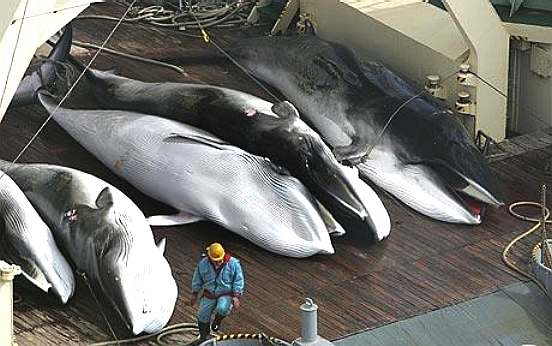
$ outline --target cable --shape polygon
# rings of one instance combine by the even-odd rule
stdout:
[[[180,31],[189,28],[194,29],[198,29],[197,20],[201,23],[204,28],[215,26],[235,27],[246,22],[248,10],[250,6],[254,5],[254,1],[243,2],[239,0],[231,2],[226,2],[224,6],[202,6],[187,4],[188,10],[185,12],[179,9],[174,10],[168,10],[159,5],[145,7],[136,11],[136,16],[125,19],[125,22],[135,22],[142,21],[157,26],[169,28],[178,28]],[[118,20],[118,18],[105,15],[83,15],[76,18],[80,19]],[[180,18],[191,17],[191,21],[179,21]],[[235,16],[239,19],[230,20]]]
[[[530,206],[537,207],[542,209],[543,207],[541,203],[526,201],[512,203],[509,207],[509,212],[515,217],[524,221],[537,222],[535,225],[525,232],[519,235],[510,241],[504,249],[502,253],[502,259],[507,266],[518,273],[534,282],[547,296],[548,294],[546,288],[538,280],[534,275],[525,271],[519,267],[507,257],[510,250],[517,242],[535,232],[542,225],[540,219],[532,218],[515,212],[514,209],[520,206]],[[545,211],[545,215],[544,217],[545,223],[552,223],[552,220],[549,220],[550,212],[548,208],[544,207]]]
[[[235,65],[241,70],[266,92],[278,102],[281,102],[281,99],[272,92],[260,81],[251,74],[246,68],[242,66],[229,54],[225,51],[217,44],[210,37],[209,42],[210,42],[224,55]]]
[[[194,332],[198,330],[197,324],[193,323],[181,323],[168,326],[155,333],[147,335],[115,341],[110,341],[100,342],[89,344],[89,346],[107,346],[138,342],[151,339],[155,337],[157,342],[162,345],[175,345],[173,341],[169,344],[161,340],[165,337],[168,336],[166,335],[187,332]]]
[[[108,53],[124,57],[130,59],[151,64],[171,69],[189,78],[189,75],[181,67],[171,64],[156,60],[142,57],[135,55],[127,53],[122,52],[114,49],[104,47],[103,50]],[[96,49],[100,49],[100,46],[90,43],[73,40],[73,44],[80,47]]]
[[[507,99],[508,99],[508,97],[506,93],[502,91],[484,78],[477,74],[477,73],[471,71],[467,71],[471,74],[474,75],[477,79],[481,81],[492,89],[497,93]],[[513,103],[514,106],[519,106],[525,111],[534,119],[547,126],[548,128],[551,125],[547,123],[526,107],[519,103]]]
[[[272,97],[277,101],[281,103],[281,100],[248,71],[245,67],[241,66],[232,56],[223,49],[210,37],[208,33],[199,21],[193,12],[190,12],[194,17],[201,32],[202,32],[203,38],[206,43],[210,43],[214,45],[217,49],[221,53],[225,56],[235,65],[241,70]],[[190,0],[186,0],[187,3]]]
[[[83,272],[79,274],[83,279],[91,294],[96,304],[99,308],[102,315],[114,339],[117,340],[117,344],[119,343],[116,335],[100,303],[93,290],[87,277],[86,273]]]
[[[126,11],[112,30],[89,62],[77,78],[74,83],[60,101],[48,117],[42,124],[36,132],[29,141],[10,164],[10,165],[6,170],[10,170],[12,167],[34,141],[38,136],[57,111],[66,100],[87,71],[91,68],[90,67],[99,55],[122,22],[125,17],[131,9],[133,5],[137,0],[133,0],[132,4],[128,7]],[[1,179],[5,173],[4,171],[0,178]]]
[[[185,3],[189,9],[187,13],[183,13],[177,14],[173,11],[166,10],[161,6],[150,6],[142,9],[137,12],[137,17],[127,19],[124,21],[134,22],[138,20],[145,20],[149,23],[160,26],[167,27],[176,27],[187,26],[195,29],[199,29],[202,35],[187,35],[196,38],[203,38],[205,42],[213,44],[217,49],[221,53],[273,98],[278,102],[282,100],[272,92],[249,72],[246,68],[242,66],[228,53],[213,40],[205,29],[217,25],[222,24],[230,18],[254,3],[250,1],[242,2],[237,0],[223,8],[210,9],[209,12],[193,11],[194,6],[187,0]],[[132,59],[144,62],[151,63],[170,68],[190,78],[192,78],[182,69],[174,65],[145,58],[107,48],[103,48],[106,52]],[[78,19],[99,19],[114,20],[117,18],[103,15],[88,15],[76,17]],[[176,19],[189,15],[193,18],[195,25],[190,22],[176,22]],[[94,44],[77,41],[74,41],[75,44],[84,47],[96,48]],[[210,19],[222,13],[223,17],[216,19]],[[173,20],[173,23],[160,23],[169,19]],[[228,13],[227,10],[235,5],[236,7]],[[195,81],[205,85],[204,82],[196,80]],[[165,16],[161,17],[155,17],[160,14]],[[198,16],[202,16],[202,21]]]
[[[414,95],[400,105],[390,116],[380,132],[376,137],[369,148],[364,156],[362,157],[361,162],[365,162],[368,158],[371,152],[381,139],[384,133],[394,118],[406,105],[422,95],[429,91],[424,88],[424,89],[417,94]],[[446,81],[456,74],[459,71],[455,71],[446,77],[445,77],[442,82]]]
[[[89,68],[96,59],[109,40],[113,35],[121,23],[132,7],[136,0],[133,0],[132,4],[127,9],[119,21],[114,27],[106,39],[78,77],[75,82],[70,88],[55,108],[24,147],[10,164],[6,170],[9,171],[17,161],[35,140],[46,125],[69,96]],[[102,313],[114,338],[117,339],[117,337],[102,309],[88,282],[85,274],[83,273],[82,275]],[[1,180],[7,173],[3,171],[0,177]]]

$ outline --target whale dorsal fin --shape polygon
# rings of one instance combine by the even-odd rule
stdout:
[[[113,196],[109,188],[110,187],[105,187],[100,193],[97,198],[96,201],[96,206],[100,209],[101,209],[113,206]]]
[[[284,101],[276,103],[271,107],[272,112],[273,112],[277,115],[282,118],[288,119],[295,118],[299,118],[299,113],[298,111],[293,104],[288,101]]]

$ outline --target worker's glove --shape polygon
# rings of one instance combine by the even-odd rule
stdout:
[[[237,309],[240,307],[240,302],[239,297],[234,296],[233,298],[232,296],[232,300],[234,308]]]
[[[189,303],[192,308],[195,304],[197,300],[197,293],[192,293],[192,294],[190,298],[190,302]]]

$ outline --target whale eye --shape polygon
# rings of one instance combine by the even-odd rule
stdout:
[[[78,220],[78,216],[77,211],[76,209],[72,209],[68,211],[63,215],[70,221],[73,222]]]

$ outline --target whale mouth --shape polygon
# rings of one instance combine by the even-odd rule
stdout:
[[[482,216],[484,213],[486,206],[486,204],[479,200],[466,193],[462,190],[458,190],[451,188],[449,185],[448,188],[450,195],[456,197],[457,203],[463,207],[466,213],[470,213],[475,221],[474,224],[479,224],[482,220]]]
[[[504,204],[494,191],[492,187],[483,188],[483,185],[490,185],[488,184],[479,183],[475,181],[485,181],[484,177],[479,179],[469,177],[441,161],[434,161],[427,164],[431,169],[435,171],[448,187],[458,193],[460,198],[470,205],[473,205],[477,201],[498,208],[504,205]]]
[[[352,188],[344,181],[345,177],[340,177],[334,174],[326,174],[315,171],[311,173],[312,179],[316,182],[326,196],[326,200],[322,199],[322,201],[334,206],[342,212],[350,217],[365,220],[368,215],[366,209]]]
[[[447,182],[446,178],[430,165],[420,162],[408,164],[403,163],[394,155],[388,151],[374,150],[371,158],[358,166],[362,175],[390,193],[399,200],[422,214],[434,219],[450,223],[477,225],[481,223],[482,203],[464,192],[458,188],[465,186],[455,184],[451,179]]]
[[[406,180],[408,185],[416,182],[417,186],[408,186],[403,190],[410,191],[410,195],[400,199],[409,204],[407,200],[410,200],[414,208],[435,219],[447,222],[476,225],[480,224],[484,203],[466,193],[464,189],[459,189],[456,184],[452,184],[430,166],[419,164],[405,166]],[[418,187],[422,191],[415,191]],[[424,203],[428,205],[420,205]]]

